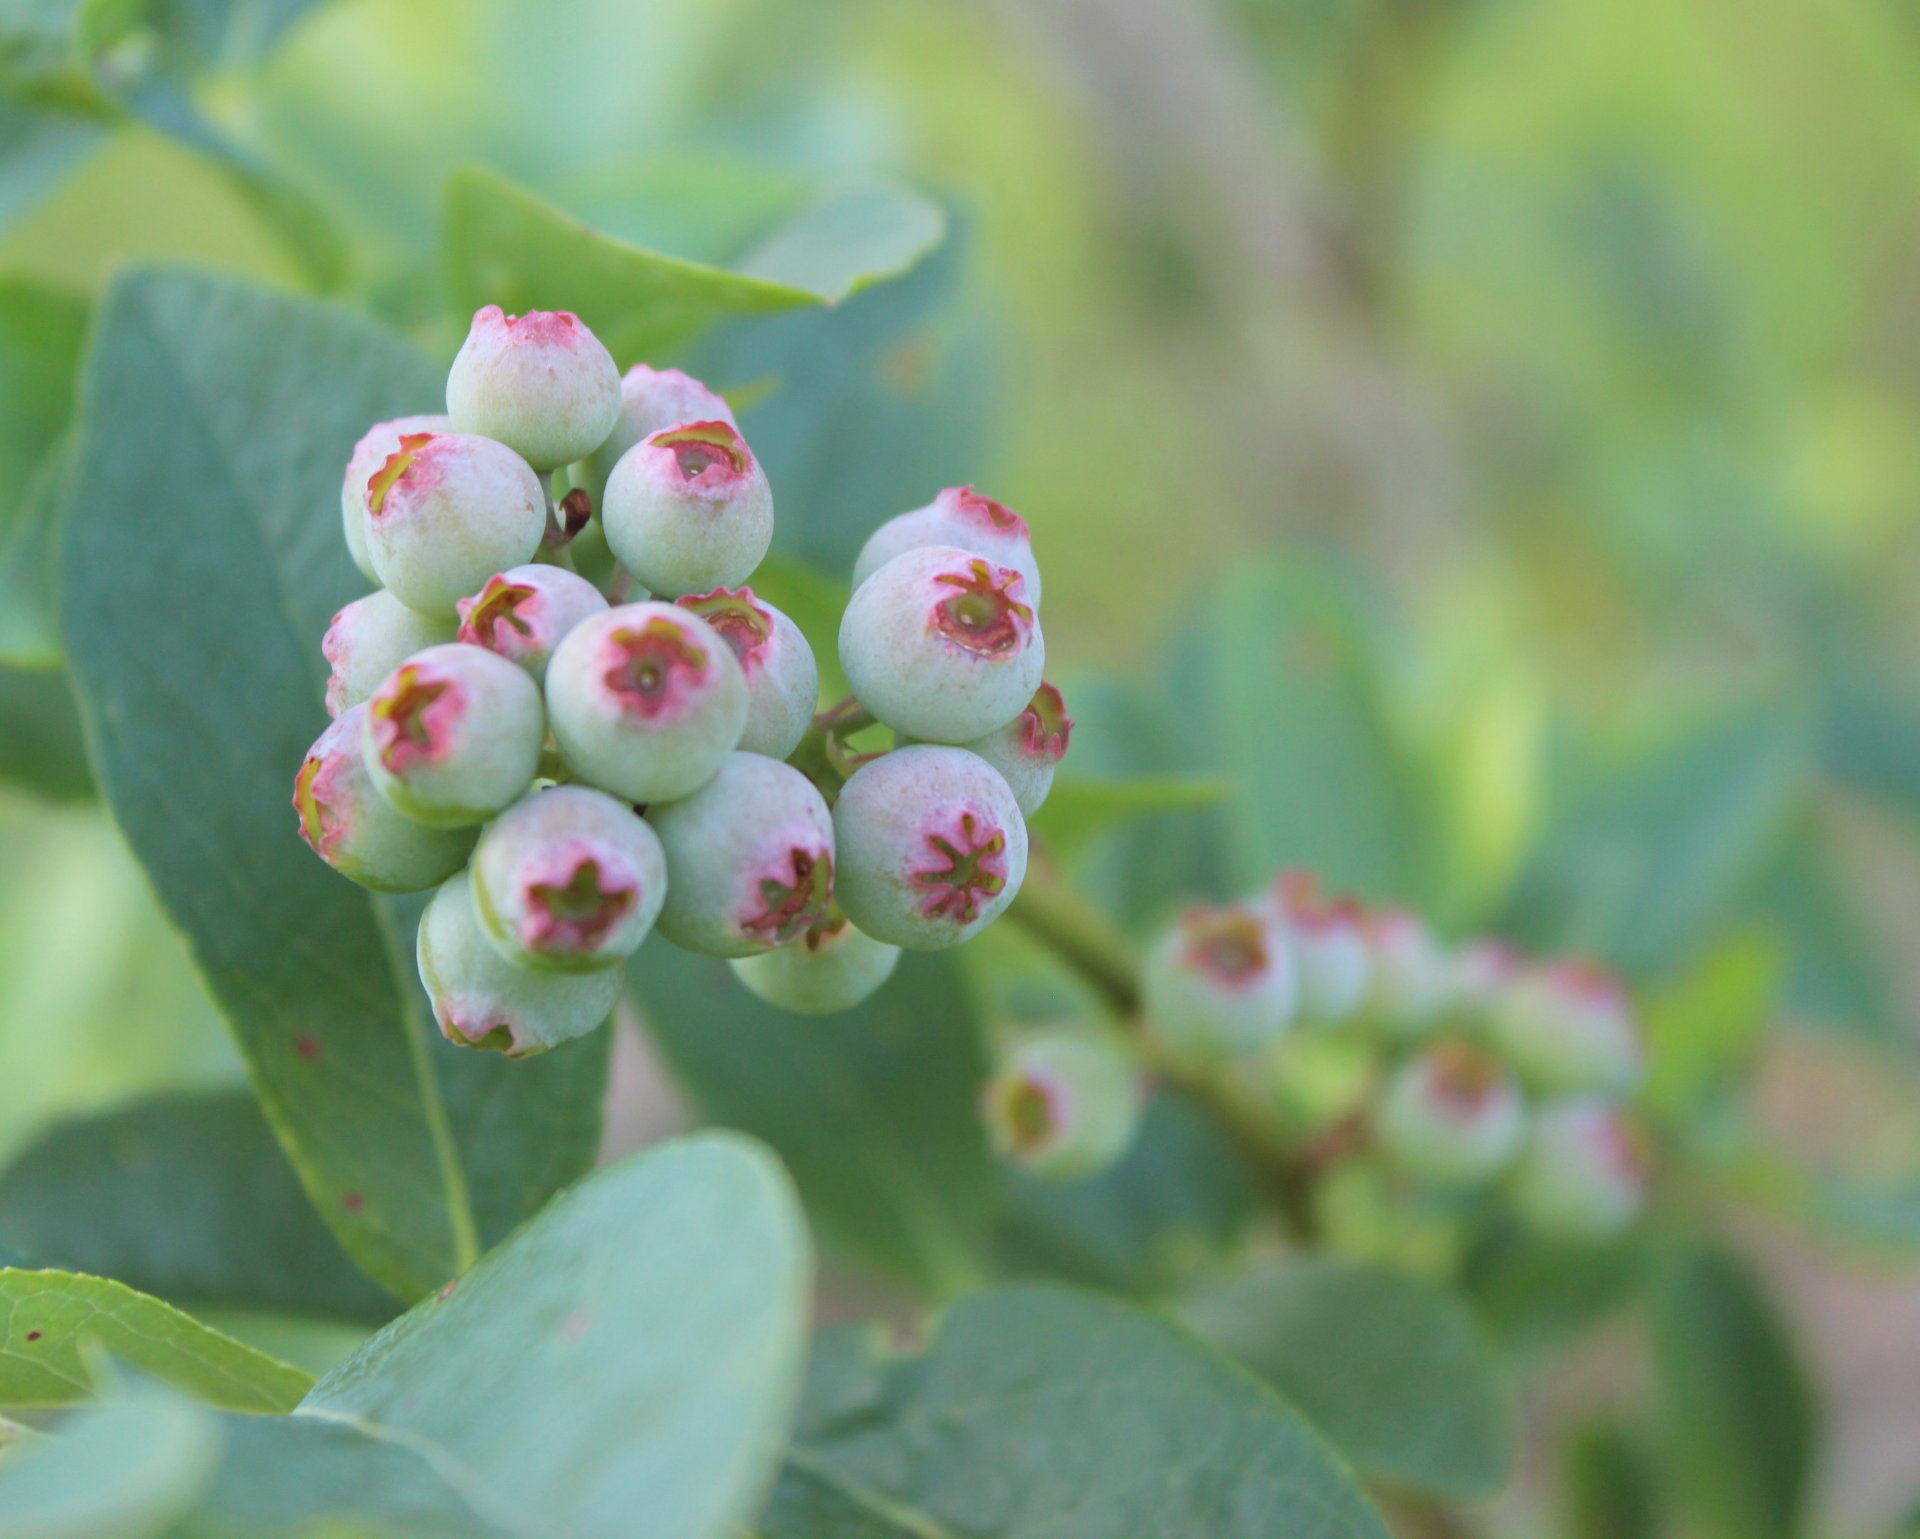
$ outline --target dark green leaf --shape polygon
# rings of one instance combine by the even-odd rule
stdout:
[[[1104,833],[1133,820],[1153,815],[1219,806],[1231,798],[1235,787],[1225,779],[1201,776],[1177,775],[1131,778],[1087,778],[1065,775],[1058,777],[1043,808],[1036,818],[1035,833],[1063,855],[1071,855]]]
[[[1303,1260],[1203,1289],[1186,1302],[1183,1316],[1203,1335],[1268,1381],[1365,1475],[1447,1497],[1469,1499],[1487,1496],[1503,1485],[1512,1461],[1512,1428],[1507,1393],[1490,1345],[1463,1302],[1428,1283],[1384,1267],[1331,1260]]]
[[[60,669],[0,667],[0,780],[19,784],[48,797],[63,800],[83,799],[93,793],[93,784],[81,722],[69,676]]]
[[[1567,1453],[1565,1483],[1570,1539],[1661,1539],[1666,1532],[1657,1475],[1648,1452],[1625,1425],[1599,1423],[1583,1429],[1571,1441]]]
[[[1528,1352],[1555,1348],[1622,1306],[1644,1279],[1645,1259],[1640,1248],[1630,1243],[1592,1244],[1544,1241],[1509,1232],[1490,1239],[1471,1257],[1467,1283],[1479,1311],[1500,1340],[1514,1351]]]

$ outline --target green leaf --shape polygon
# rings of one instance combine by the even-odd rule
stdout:
[[[1565,1486],[1569,1511],[1569,1539],[1659,1539],[1669,1531],[1664,1520],[1658,1476],[1648,1452],[1626,1425],[1603,1421],[1582,1429],[1570,1442],[1566,1458]]]
[[[75,380],[87,327],[88,307],[84,299],[31,279],[0,279],[0,663],[48,667],[58,659],[53,608],[52,533],[66,463],[64,439],[72,417]]]
[[[0,1241],[39,1264],[110,1277],[184,1307],[212,1306],[384,1323],[395,1311],[390,1297],[363,1279],[314,1212],[252,1097],[239,1090],[163,1095],[106,1113],[65,1121],[19,1155],[0,1177]]]
[[[1550,1241],[1505,1232],[1472,1255],[1466,1282],[1482,1317],[1508,1349],[1519,1352],[1543,1351],[1560,1345],[1620,1308],[1644,1282],[1646,1260],[1641,1248],[1630,1241],[1597,1244]]]
[[[182,930],[246,1058],[255,1090],[317,1209],[361,1268],[404,1298],[427,1294],[591,1160],[609,1042],[606,1032],[519,1065],[445,1045],[423,1015],[411,963],[413,904],[373,900],[316,861],[297,838],[289,797],[293,774],[324,721],[319,640],[333,611],[363,588],[338,536],[338,480],[347,452],[369,422],[433,404],[441,374],[389,333],[341,311],[210,275],[139,269],[118,278],[105,298],[84,382],[78,481],[62,544],[63,628],[102,787],[165,907]]]
[[[1491,1345],[1463,1302],[1428,1283],[1385,1267],[1332,1260],[1303,1260],[1203,1289],[1187,1301],[1182,1314],[1196,1330],[1276,1387],[1360,1470],[1369,1476],[1446,1497],[1470,1499],[1491,1495],[1504,1483],[1512,1462],[1512,1425],[1507,1393]]]
[[[1783,970],[1777,949],[1766,937],[1743,931],[1716,946],[1681,977],[1646,997],[1644,1009],[1649,1052],[1649,1077],[1642,1096],[1645,1106],[1681,1125],[1707,1096],[1732,1084],[1748,1064],[1774,1014]]]
[[[320,1382],[299,1413],[346,1421],[427,1453],[485,1516],[527,1539],[557,1533],[573,1539],[721,1539],[737,1532],[763,1500],[781,1449],[800,1375],[809,1284],[807,1235],[785,1175],[764,1151],[737,1136],[709,1134],[665,1146],[611,1166],[563,1195],[440,1298],[415,1307]]]
[[[685,343],[723,317],[837,303],[873,283],[909,269],[943,237],[944,219],[937,205],[902,188],[862,187],[830,192],[811,208],[762,239],[731,271],[646,250],[587,227],[559,208],[490,171],[471,166],[452,175],[446,191],[445,251],[454,304],[464,312],[492,302],[512,312],[564,308],[577,312],[623,363],[656,357]]]
[[[1035,833],[1062,855],[1076,853],[1102,834],[1136,819],[1163,813],[1189,811],[1221,805],[1232,798],[1235,786],[1227,779],[1203,776],[1170,775],[1129,778],[1086,778],[1063,775],[1057,779],[1036,821]]]
[[[1386,1528],[1335,1455],[1287,1404],[1181,1329],[1132,1306],[1053,1286],[1014,1286],[973,1295],[947,1314],[923,1357],[889,1358],[870,1331],[839,1331],[817,1339],[792,1465],[760,1530],[765,1539],[841,1539],[848,1526],[815,1526],[810,1517],[821,1509],[793,1482],[833,1483],[835,1500],[867,1511],[874,1535],[993,1535],[998,1539],[1069,1535],[1076,1539],[1266,1539],[1277,1534],[1384,1539]]]
[[[94,1382],[82,1352],[90,1343],[217,1408],[273,1415],[291,1410],[313,1384],[310,1376],[207,1327],[167,1304],[114,1281],[67,1272],[0,1269],[0,1308],[4,1308],[4,1324],[0,1326],[0,1405],[19,1407],[65,1406],[94,1398]]]
[[[101,125],[89,119],[43,112],[0,91],[0,232],[6,229],[31,210],[98,146],[105,133]]]
[[[1785,1327],[1750,1271],[1729,1253],[1702,1245],[1674,1253],[1658,1269],[1651,1298],[1654,1348],[1662,1410],[1663,1439],[1692,1531],[1719,1539],[1792,1539],[1802,1531],[1815,1441],[1815,1411],[1812,1394]]]
[[[86,799],[94,790],[82,726],[69,676],[59,669],[0,667],[0,778],[56,800]]]
[[[739,987],[723,961],[690,955],[657,941],[642,949],[629,970],[651,1034],[677,1077],[711,1120],[744,1130],[771,1143],[792,1172],[813,1220],[823,1233],[858,1258],[936,1294],[954,1291],[978,1276],[978,1239],[993,1192],[994,1174],[976,1108],[987,1069],[970,998],[950,958],[905,954],[893,979],[871,999],[849,1011],[821,1019],[800,1018],[765,1004]]]

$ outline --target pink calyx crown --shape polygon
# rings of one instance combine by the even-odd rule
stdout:
[[[748,912],[740,921],[741,932],[780,948],[808,933],[825,918],[833,892],[833,862],[831,852],[821,843],[792,844],[771,873],[756,878]]]
[[[322,746],[322,750],[307,757],[296,777],[293,800],[303,841],[321,858],[330,858],[348,830],[346,797],[340,794],[340,782],[351,768],[343,750],[336,744]]]
[[[976,492],[972,484],[961,487],[943,489],[936,500],[964,522],[995,533],[1030,540],[1029,526],[1023,517],[1004,503]]]
[[[610,630],[602,643],[603,683],[622,710],[650,721],[678,716],[703,694],[713,674],[707,650],[685,627],[662,615],[655,615],[639,626],[623,625]]]
[[[1007,876],[1005,832],[988,816],[969,806],[937,813],[923,825],[923,863],[908,872],[909,884],[925,893],[920,912],[927,918],[945,918],[964,924],[974,922],[986,902],[1005,890]]]
[[[403,664],[370,700],[373,740],[381,763],[393,774],[402,775],[417,767],[443,760],[451,750],[454,733],[466,710],[467,694],[457,680],[438,676],[420,663]]]
[[[1018,718],[1018,746],[1025,756],[1055,764],[1059,763],[1067,752],[1074,720],[1066,711],[1061,693],[1055,686],[1043,682]]]
[[[601,945],[613,928],[635,909],[639,900],[639,883],[628,862],[618,854],[590,841],[574,840],[556,846],[531,863],[522,877],[523,918],[519,927],[521,941],[531,951],[590,951]]]
[[[928,616],[928,628],[958,650],[987,658],[1016,656],[1027,647],[1033,632],[1033,611],[1024,601],[1024,579],[1019,572],[976,557],[966,560],[964,566],[935,573],[931,580],[937,590],[948,590],[934,602]]]
[[[774,633],[773,611],[757,600],[751,588],[745,585],[736,589],[717,587],[707,594],[682,596],[675,603],[705,620],[726,641],[744,670],[750,673],[765,663]]]
[[[685,423],[662,429],[645,440],[657,465],[663,460],[686,486],[701,490],[721,491],[747,476],[754,461],[743,439],[730,423],[718,419]]]
[[[538,646],[540,639],[538,627],[543,598],[533,585],[511,582],[501,573],[489,579],[477,595],[456,601],[461,622],[457,639],[512,659]]]
[[[1489,1054],[1466,1041],[1446,1041],[1432,1049],[1425,1061],[1425,1078],[1436,1099],[1452,1109],[1465,1113],[1478,1112],[1495,1100],[1504,1081],[1499,1064]]]
[[[1234,991],[1249,988],[1264,980],[1272,968],[1273,956],[1269,934],[1257,915],[1242,907],[1193,907],[1181,916],[1184,961],[1218,986]]]
[[[509,345],[579,346],[587,330],[572,311],[530,311],[520,315],[508,314],[499,305],[487,305],[475,312],[471,325],[472,333],[495,332]]]
[[[389,492],[404,479],[412,486],[421,489],[436,472],[430,448],[438,435],[428,432],[401,434],[398,447],[370,477],[366,487],[366,504],[369,515],[377,519],[383,514]]]
[[[1041,1152],[1057,1141],[1071,1118],[1071,1094],[1064,1082],[1056,1075],[1029,1065],[1005,1080],[990,1082],[986,1090],[988,1122],[1000,1130],[1008,1148],[1017,1153],[1030,1156]]]

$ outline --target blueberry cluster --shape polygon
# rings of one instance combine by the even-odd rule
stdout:
[[[801,629],[747,586],[773,539],[772,490],[724,399],[684,373],[638,365],[623,375],[591,331],[566,311],[509,316],[492,306],[479,310],[447,380],[447,413],[377,423],[352,451],[341,488],[344,531],[353,560],[378,589],[338,612],[323,642],[331,723],[306,756],[293,791],[302,837],[335,870],[378,892],[435,891],[419,927],[418,966],[442,1032],[453,1042],[524,1057],[591,1030],[611,1012],[623,961],[656,929],[672,944],[729,960],[743,985],[772,1003],[807,1013],[844,1009],[882,985],[904,949],[936,949],[968,940],[1010,904],[1026,871],[1026,819],[1046,796],[1072,726],[1057,691],[1043,682],[1037,572],[1024,519],[966,487],[885,523],[861,554],[838,648],[855,697],[817,716],[820,672]],[[893,730],[891,751],[860,751],[850,740],[877,723]]]
[[[1649,1172],[1646,1144],[1625,1106],[1644,1074],[1641,1036],[1629,997],[1618,979],[1582,960],[1530,960],[1497,941],[1445,947],[1417,915],[1324,898],[1311,875],[1290,871],[1246,902],[1188,909],[1160,935],[1143,962],[1141,1036],[1136,1043],[1095,1033],[1045,1033],[1016,1042],[987,1090],[986,1119],[998,1149],[1042,1174],[1074,1177],[1099,1169],[1126,1149],[1138,1105],[1138,1063],[1201,1086],[1306,1161],[1370,1155],[1414,1188],[1435,1194],[1493,1194],[1533,1227],[1555,1233],[1602,1237],[1625,1226],[1643,1205]]]

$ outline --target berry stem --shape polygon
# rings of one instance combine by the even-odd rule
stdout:
[[[876,718],[850,694],[815,716],[809,729],[787,761],[812,781],[831,805],[862,758],[848,750],[846,739],[876,724]]]

